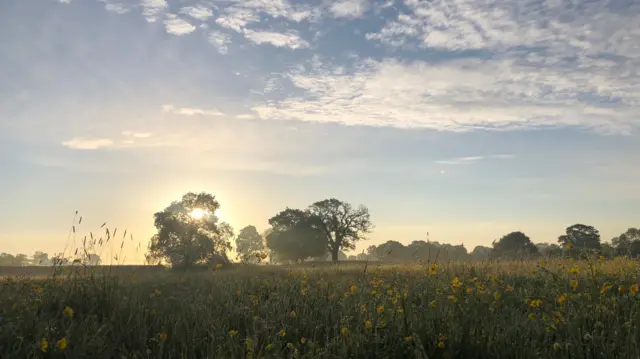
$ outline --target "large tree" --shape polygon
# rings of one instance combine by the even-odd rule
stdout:
[[[565,234],[558,237],[558,243],[566,247],[574,248],[574,250],[599,250],[601,247],[599,231],[592,226],[581,224],[575,224],[566,228]]]
[[[640,229],[634,228],[629,228],[626,232],[612,239],[612,244],[615,249],[616,255],[628,255],[634,258],[640,256]]]
[[[319,229],[318,220],[307,211],[288,208],[268,220],[272,228],[266,236],[266,244],[272,253],[271,257],[280,261],[303,261],[307,258],[312,257],[318,257],[326,253],[326,239],[323,232]]]
[[[264,252],[264,244],[263,237],[260,235],[255,226],[250,225],[241,229],[236,237],[236,251],[243,261],[258,261],[258,256]]]
[[[365,239],[364,235],[370,232],[373,227],[368,209],[362,205],[354,209],[351,204],[332,198],[317,202],[311,205],[308,210],[311,215],[316,219],[312,223],[318,227],[324,235],[326,240],[327,249],[331,255],[331,258],[334,262],[339,260],[339,254],[341,249],[355,249],[355,242],[360,240]]]
[[[502,237],[497,241],[493,243],[493,249],[492,253],[497,257],[518,257],[534,255],[538,253],[538,249],[524,233],[518,231],[516,232],[512,232]]]
[[[49,255],[46,253],[40,251],[36,251],[33,255],[32,257],[32,261],[34,265],[38,265],[45,266],[50,265]]]
[[[151,239],[148,258],[154,260],[165,260],[175,266],[187,267],[194,264],[222,260],[226,260],[226,254],[231,246],[230,240],[233,236],[233,229],[227,223],[218,223],[218,219],[215,213],[220,206],[213,195],[206,193],[197,193],[189,192],[183,196],[181,200],[173,202],[163,210],[154,214],[154,222],[157,232]]]

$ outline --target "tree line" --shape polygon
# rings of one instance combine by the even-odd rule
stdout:
[[[245,263],[259,263],[267,260],[272,263],[288,263],[309,260],[392,260],[403,261],[442,260],[482,260],[508,258],[567,256],[578,257],[587,253],[596,253],[605,257],[621,256],[640,257],[640,230],[632,228],[612,239],[611,243],[602,243],[598,229],[588,225],[578,224],[567,227],[565,233],[559,236],[556,244],[535,244],[523,232],[512,232],[493,242],[491,247],[477,246],[469,253],[464,245],[441,244],[437,242],[417,240],[406,246],[399,242],[391,240],[377,246],[373,245],[358,254],[348,256],[343,252],[354,249],[357,242],[366,239],[366,235],[374,228],[369,211],[364,205],[357,206],[332,198],[312,203],[304,209],[286,208],[269,219],[270,228],[260,234],[253,224],[242,228],[236,236],[230,224],[220,222],[215,214],[220,205],[212,194],[190,192],[154,216],[157,233],[152,237],[147,258],[150,262],[163,262],[176,266],[187,266],[203,263],[218,263],[229,262],[228,255],[233,239],[240,260]]]
[[[37,251],[31,256],[21,253],[14,255],[7,253],[0,253],[0,266],[52,266],[69,264],[70,260],[61,254],[57,254],[50,257],[48,253]],[[92,253],[86,253],[82,259],[83,263],[90,265],[100,265],[102,261],[99,255]]]

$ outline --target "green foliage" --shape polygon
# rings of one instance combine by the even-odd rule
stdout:
[[[627,231],[619,236],[612,239],[612,244],[614,248],[616,255],[627,255],[633,258],[636,258],[640,256],[640,229],[634,228],[629,228]]]
[[[599,250],[601,246],[600,239],[600,235],[598,230],[592,226],[581,224],[576,224],[566,228],[566,233],[558,238],[558,243],[559,243],[566,247],[571,247],[575,253],[577,251],[594,250]]]
[[[516,232],[512,232],[502,237],[496,242],[494,242],[492,255],[495,257],[507,257],[516,258],[530,256],[538,254],[538,249],[524,233],[518,231]]]
[[[287,208],[269,220],[272,229],[266,237],[267,246],[280,261],[302,261],[307,258],[312,257],[318,257],[326,253],[326,238],[322,232],[317,228],[317,218],[313,216],[307,211]]]
[[[207,262],[215,258],[226,257],[226,253],[231,247],[230,241],[233,236],[233,230],[229,224],[219,223],[215,213],[220,206],[214,196],[210,194],[189,192],[183,196],[180,201],[175,201],[162,211],[154,214],[154,222],[157,232],[150,240],[148,259],[152,261],[157,260],[165,260],[175,266],[186,267],[199,263]],[[196,218],[192,214],[195,209],[203,214],[201,218]]]
[[[255,226],[250,225],[241,229],[236,237],[236,251],[240,256],[244,262],[259,262],[260,255],[265,249],[264,239],[258,232]]]
[[[479,358],[537,359],[542,358],[636,358],[640,356],[640,297],[636,291],[640,276],[640,264],[622,259],[589,261],[512,262],[436,265],[433,271],[428,266],[378,267],[359,265],[308,269],[267,266],[235,266],[199,274],[160,271],[145,276],[129,274],[110,276],[80,272],[65,278],[37,279],[4,279],[0,289],[0,358],[312,358]],[[67,345],[63,350],[55,345],[63,339]],[[45,353],[40,349],[43,338],[48,344]]]

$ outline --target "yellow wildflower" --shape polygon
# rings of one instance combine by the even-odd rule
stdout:
[[[68,318],[72,318],[74,313],[72,309],[68,306],[66,306],[63,311],[63,315]]]
[[[231,330],[230,329],[229,334],[231,337],[235,337],[238,333],[238,331],[236,330]]]
[[[63,338],[58,341],[57,340],[56,346],[61,350],[63,350],[67,348],[67,343],[68,345],[66,338]]]
[[[219,263],[215,265],[215,269],[217,270],[221,269],[223,265]]]
[[[269,343],[271,344],[266,345],[265,349],[268,351],[272,350],[273,348],[273,344]]]
[[[290,317],[295,318],[297,315],[298,314],[294,311],[292,311],[289,313]]]
[[[307,340],[305,339],[307,338],[302,337],[300,340],[301,344],[305,344]]]
[[[570,281],[570,285],[573,290],[575,291],[577,288],[579,284],[578,280],[577,280],[574,279]]]
[[[48,348],[49,344],[46,338],[42,338],[40,341],[40,348],[42,352],[46,352]]]
[[[340,330],[341,335],[346,336],[348,333],[348,329],[346,327],[342,327]]]
[[[536,315],[534,313],[530,313],[528,316],[528,317],[530,320],[534,320],[536,319]]]
[[[564,304],[564,303],[567,299],[568,298],[568,294],[567,293],[563,293],[563,294],[559,296],[556,300],[558,304]]]
[[[363,313],[367,312],[367,306],[366,304],[362,304],[361,307],[361,312]]]
[[[430,265],[429,269],[429,273],[430,275],[434,275],[437,274],[437,270],[438,268],[437,264],[434,263]]]
[[[285,337],[286,335],[286,331],[283,329],[282,328],[279,332],[279,336],[281,337]]]
[[[556,343],[553,344],[553,347],[554,351],[559,351],[561,350],[561,346],[560,344],[556,342]]]
[[[153,295],[155,296],[159,296],[161,295],[161,291],[157,289],[155,289]]]
[[[579,274],[579,268],[575,265],[574,265],[570,268],[569,272],[574,275]]]
[[[618,290],[621,295],[622,295],[626,294],[627,290],[626,287],[621,285],[622,286],[619,286]]]
[[[365,328],[368,329],[372,328],[372,322],[370,320],[366,320],[364,326],[365,324]]]
[[[538,299],[535,299],[530,301],[529,306],[533,308],[539,308],[542,304],[542,300]]]
[[[495,301],[499,301],[501,297],[501,294],[499,292],[495,292],[494,295],[494,297]]]
[[[571,249],[573,248],[573,244],[572,243],[568,243],[564,246],[566,247],[564,248]]]
[[[449,294],[448,299],[454,302],[455,303],[457,303],[457,299],[454,295],[450,295]]]
[[[397,310],[398,313],[402,313],[404,312],[404,308],[400,307],[398,307]]]
[[[444,349],[445,347],[445,343],[441,341],[440,341],[437,346],[439,347],[437,348]]]
[[[384,311],[384,306],[380,305],[377,308],[377,312],[379,313],[383,313]]]
[[[633,284],[630,288],[629,293],[630,291],[630,295],[634,296],[638,293],[639,289],[639,288],[638,284]]]
[[[505,288],[506,293],[507,292],[511,292],[513,291],[513,287],[511,285],[507,285]]]
[[[286,348],[293,349],[293,347],[294,347],[292,343],[288,342],[286,346],[288,347]]]
[[[168,334],[163,332],[164,333],[159,333],[159,337],[160,341],[164,342],[165,341],[168,339]]]
[[[429,306],[432,308],[436,308],[437,304],[437,301],[435,300],[431,302],[430,301]]]
[[[355,293],[357,289],[357,286],[353,284],[352,284],[349,289],[349,290],[351,293]]]
[[[406,342],[409,343],[413,341],[413,337],[411,336],[407,336],[405,339]]]

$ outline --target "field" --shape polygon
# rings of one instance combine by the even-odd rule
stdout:
[[[196,273],[164,271],[121,271],[116,274],[84,268],[45,278],[4,278],[0,289],[0,358],[466,358],[640,358],[640,296],[637,292],[640,279],[640,263],[623,259],[595,261],[510,262],[406,265],[348,264],[321,267],[229,266]]]

